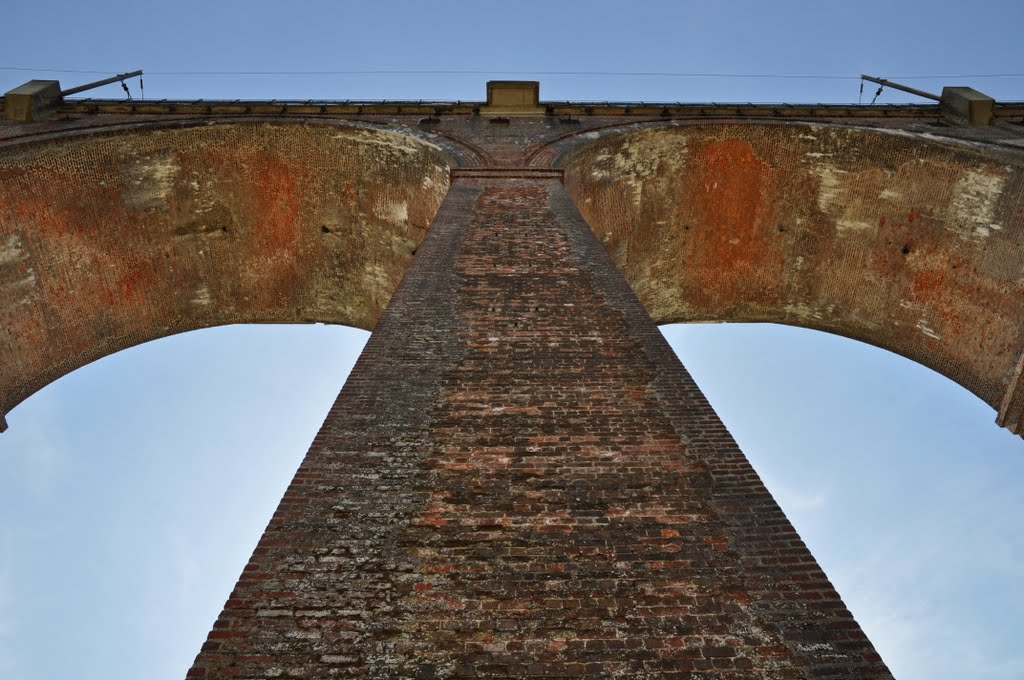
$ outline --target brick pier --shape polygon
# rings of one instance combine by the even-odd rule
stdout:
[[[556,177],[480,173],[455,179],[411,265],[194,664],[188,678],[355,677],[388,678],[490,677],[683,678],[889,678],[888,671],[816,563],[576,209]]]

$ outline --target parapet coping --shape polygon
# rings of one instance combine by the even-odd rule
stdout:
[[[57,113],[108,113],[232,115],[257,114],[334,115],[419,115],[427,117],[421,123],[429,124],[442,115],[469,116],[488,116],[485,102],[406,100],[363,101],[359,100],[135,100],[86,98],[82,99],[65,99]],[[865,118],[918,118],[939,117],[939,104],[829,104],[751,103],[615,102],[549,102],[539,102],[544,116],[558,116],[568,123],[575,117],[603,116],[672,117],[682,116],[709,117],[805,118],[809,116]],[[994,113],[997,118],[1024,117],[1024,102],[1002,102],[996,104]]]

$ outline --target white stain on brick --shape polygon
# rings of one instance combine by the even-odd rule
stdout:
[[[375,211],[376,215],[387,222],[400,225],[406,223],[408,219],[408,203],[404,201],[386,201],[377,205]]]
[[[666,162],[677,168],[685,164],[685,158],[688,152],[686,140],[670,132],[662,132],[640,138],[623,140],[614,148],[614,152],[602,151],[595,154],[590,174],[592,179],[599,180],[611,177],[621,181],[630,191],[633,204],[637,207],[641,205],[644,187],[656,179],[659,166]]]
[[[16,290],[31,287],[36,284],[36,277],[33,268],[24,264],[28,259],[28,255],[24,251],[21,239],[18,234],[9,234],[0,244],[0,288]],[[19,301],[30,305],[31,300],[26,298]]]
[[[874,228],[873,224],[864,220],[840,218],[836,222],[836,226],[839,233],[870,230]]]
[[[140,210],[148,210],[161,208],[167,206],[167,198],[174,186],[180,168],[173,156],[165,154],[157,156],[142,158],[135,162],[131,168],[132,185],[125,195],[125,202],[133,208]]]
[[[805,321],[824,319],[822,311],[814,308],[802,301],[798,301],[784,306],[784,310],[787,315]]]
[[[210,292],[208,286],[203,284],[196,292],[191,301],[193,304],[202,305],[209,305],[211,302]]]
[[[439,147],[429,142],[406,135],[382,130],[375,130],[353,127],[332,136],[336,139],[343,139],[374,146],[377,150],[389,155],[405,156],[422,154],[426,149],[441,151]]]
[[[19,262],[25,259],[23,253],[21,240],[18,234],[9,234],[3,242],[0,242],[0,266]]]
[[[595,180],[600,180],[610,176],[610,172],[606,168],[607,162],[612,156],[606,152],[600,152],[596,154],[595,153],[594,162],[591,169],[591,177]]]
[[[831,644],[825,643],[800,643],[796,645],[800,652],[813,654],[820,658],[842,659],[847,656],[834,648]]]
[[[856,202],[849,200],[848,189],[850,183],[846,176],[849,173],[830,164],[821,164],[814,171],[819,178],[819,192],[817,200],[818,207],[824,213],[834,218],[837,232],[841,233],[865,231],[874,229],[875,225],[871,222],[866,220],[855,211]]]
[[[371,298],[386,300],[393,289],[395,282],[384,267],[377,263],[369,262],[364,267],[364,280],[367,284],[368,289],[372,291]]]
[[[953,195],[950,205],[951,214],[947,223],[964,238],[985,239],[994,231],[1002,230],[1002,226],[995,221],[996,208],[1005,185],[1005,176],[977,170],[967,170],[956,182],[953,187]]]
[[[923,319],[919,319],[915,326],[921,333],[930,338],[935,339],[940,339],[940,337],[928,324],[926,320],[922,318]]]
[[[815,169],[815,173],[819,178],[819,192],[817,201],[819,209],[826,213],[831,213],[836,207],[841,205],[843,182],[843,176],[847,173],[830,164],[822,164]]]

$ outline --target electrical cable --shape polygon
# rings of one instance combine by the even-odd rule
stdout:
[[[320,76],[343,75],[515,75],[570,76],[635,77],[708,78],[856,80],[861,76],[800,74],[726,73],[693,73],[642,71],[630,72],[595,71],[495,71],[483,69],[369,69],[362,70],[278,71],[145,71],[149,75],[178,76]],[[987,74],[906,75],[892,75],[892,79],[912,80],[968,78],[1024,78],[1024,73],[993,73]],[[38,68],[0,66],[0,70],[50,73],[105,74],[115,72],[98,70]]]

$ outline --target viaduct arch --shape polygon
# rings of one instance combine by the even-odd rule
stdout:
[[[0,174],[0,264],[3,268],[2,340],[4,357],[0,409],[4,413],[37,389],[83,364],[135,344],[186,330],[233,323],[337,323],[371,330],[410,261],[446,190],[452,157],[436,145],[367,125],[217,121],[93,130],[83,135],[16,145],[5,149]]]
[[[1024,333],[1024,156],[1018,149],[919,131],[817,122],[676,120],[600,126],[574,134],[542,135],[530,163],[564,168],[566,188],[656,323],[762,321],[810,327],[869,342],[928,366],[971,391],[997,411],[1000,424],[1018,433],[1024,409],[1019,382]],[[336,323],[372,330],[448,188],[450,169],[493,164],[470,135],[443,135],[391,123],[217,117],[57,131],[0,141],[0,353],[0,418],[33,392],[81,365],[126,347],[182,331],[230,323]]]
[[[1018,384],[1024,340],[1024,165],[1019,151],[915,133],[838,125],[747,123],[646,125],[600,132],[595,140],[563,151],[559,159],[567,168],[566,187],[652,316],[658,323],[739,321],[783,323],[827,331],[880,346],[929,367],[967,388],[999,412],[999,423],[1018,433],[1022,414]]]
[[[1002,105],[977,128],[937,107],[801,107],[539,103],[535,83],[492,84],[485,103],[59,102],[51,120],[0,126],[0,394],[3,413],[40,386],[84,363],[132,344],[191,328],[249,321],[326,321],[375,330],[196,660],[188,677],[653,677],[890,678],[883,662],[654,324],[679,321],[773,321],[817,328],[883,346],[942,372],[998,409],[1000,423],[1019,430],[1024,398],[1020,393],[1024,108]]]

